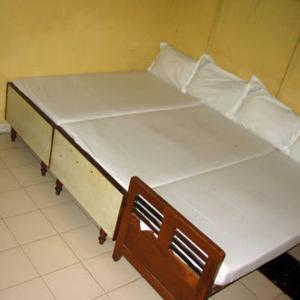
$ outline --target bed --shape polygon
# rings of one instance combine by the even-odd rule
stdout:
[[[124,214],[114,252],[114,259],[118,260],[123,255],[134,265],[165,299],[203,299],[290,249],[300,243],[300,212],[299,189],[300,166],[291,159],[278,151],[225,167],[152,189],[137,178],[133,178],[128,194]],[[194,232],[195,228],[201,229],[200,238]],[[211,282],[206,281],[207,270],[210,274]]]
[[[267,188],[261,185],[269,175],[274,180],[277,168],[293,176],[290,187],[283,179],[283,192],[293,185],[297,187],[298,165],[277,151],[275,147],[196,100],[179,92],[145,72],[140,73],[92,74],[76,76],[40,78],[17,81],[8,85],[7,118],[13,126],[12,139],[19,132],[43,161],[42,170],[49,167],[58,179],[56,189],[59,195],[63,183],[101,228],[99,240],[103,244],[107,234],[114,239],[118,237],[113,258],[118,260],[123,254],[166,299],[203,299],[266,261],[299,243],[299,233],[291,231],[290,240],[285,239],[284,230],[268,244],[261,243],[255,250],[255,239],[249,239],[251,224],[256,226],[255,211],[256,204],[248,199],[260,200],[259,194]],[[234,178],[238,183],[244,174],[251,174],[255,177],[251,184],[259,191],[244,195],[243,208],[234,210],[244,216],[242,209],[249,209],[250,222],[245,216],[245,226],[236,226],[241,219],[233,218],[222,201],[225,190],[229,199],[237,197],[234,190],[227,191],[223,183],[215,195],[199,188],[203,182],[213,190],[216,181],[221,182]],[[220,235],[217,230],[226,226],[253,242],[243,261],[234,259],[242,252],[233,252],[241,249],[228,243],[232,238]],[[274,203],[266,196],[268,209],[272,203],[278,208],[274,214],[266,214],[274,222],[273,216],[281,210],[293,213],[289,224],[299,228],[299,224],[294,215],[299,212],[299,205],[292,199],[285,208],[277,197]],[[201,204],[209,215],[197,214],[198,206],[193,201],[199,198],[199,194],[203,196]],[[213,216],[225,222],[215,227]],[[241,89],[247,84],[239,80]],[[133,175],[138,176],[133,178],[128,192],[129,182]],[[33,130],[39,130],[37,138]],[[70,106],[70,102],[79,104]],[[203,199],[212,196],[212,200]]]
[[[75,196],[78,201],[101,226],[110,237],[115,236],[119,211],[122,203],[122,196],[128,189],[130,178],[134,175],[138,175],[152,187],[165,184],[255,157],[274,151],[274,147],[206,106],[199,105],[194,107],[143,113],[63,124],[55,132],[50,169]],[[98,175],[98,171],[93,170],[91,165],[83,170],[82,166],[86,164],[85,160],[80,159],[79,151],[83,151],[85,157],[94,162],[98,169],[103,171],[110,175],[110,185],[100,193],[99,188],[88,183],[95,181],[90,178]],[[102,195],[106,189],[110,190],[110,195],[114,194],[114,197]],[[88,187],[88,193],[83,187]]]
[[[8,83],[7,92],[6,119],[12,125],[11,137],[13,141],[18,133],[41,160],[41,171],[44,176],[49,166],[53,139],[54,127],[65,123],[124,114],[167,109],[174,107],[183,107],[197,105],[198,101],[188,95],[184,95],[173,87],[163,82],[148,72],[121,72],[119,73],[99,73],[59,76],[24,78]]]
[[[205,105],[198,104],[187,107],[178,107],[132,114],[122,114],[79,121],[62,123],[54,128],[50,169],[74,195],[80,204],[103,229],[100,239],[103,243],[107,234],[114,238],[118,237],[113,258],[117,260],[123,255],[142,273],[165,298],[180,299],[205,297],[251,271],[262,264],[299,243],[299,233],[289,228],[299,228],[299,204],[297,200],[299,171],[299,166],[289,158],[280,153],[270,144]],[[267,243],[260,242],[257,248],[257,233],[253,239],[253,226],[276,223],[281,235],[271,237]],[[232,241],[242,238],[249,245],[245,253]],[[232,233],[237,232],[237,238],[218,233],[219,228],[225,228]],[[128,186],[132,175],[139,175],[148,185],[135,178],[128,192]],[[276,209],[257,218],[262,209],[269,210],[274,205]],[[276,199],[270,198],[268,192],[271,187],[276,191]],[[288,215],[290,223],[278,222],[279,216],[283,217]],[[200,207],[207,215],[200,213],[195,199],[201,199]],[[287,201],[282,202],[286,193],[293,193]],[[163,225],[165,214],[170,219],[167,226]],[[221,199],[233,199],[229,206]],[[170,269],[174,275],[171,280],[167,279]],[[267,233],[261,230],[260,237],[267,237]],[[166,260],[168,267],[164,268],[162,260]],[[233,219],[232,207],[237,213]],[[243,193],[248,186],[249,195]],[[182,283],[186,288],[177,289]],[[214,190],[216,181],[220,187]],[[131,208],[139,205],[139,211]],[[241,194],[236,186],[241,186]],[[152,262],[146,257],[154,257]],[[242,195],[246,200],[240,202]]]

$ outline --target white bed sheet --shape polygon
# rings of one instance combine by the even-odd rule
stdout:
[[[300,242],[300,165],[282,153],[277,151],[270,154],[180,181],[156,188],[157,192],[198,228],[220,246],[227,253],[216,278],[215,285],[225,285],[256,269],[263,264],[288,250]]]
[[[92,120],[67,124],[63,124],[62,128],[114,178],[127,190],[131,176],[136,175],[153,187],[159,185],[168,183],[210,170],[255,157],[274,151],[273,146],[257,137],[247,130],[224,117],[220,114],[206,106],[201,105],[196,107],[155,112]]]
[[[165,83],[154,76],[149,72],[116,72],[112,73],[97,73],[73,75],[44,77],[35,77],[20,79],[13,81],[14,85],[27,96],[58,125],[65,123],[92,119],[109,116],[141,112],[167,109],[177,107],[186,107],[199,104],[199,100],[182,93],[175,88]]]

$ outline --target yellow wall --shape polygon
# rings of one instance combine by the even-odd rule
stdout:
[[[285,77],[278,96],[279,98],[293,109],[300,115],[300,38],[299,40],[293,56],[290,63],[287,73]]]
[[[204,50],[210,54],[220,66],[248,80],[252,74],[256,74],[274,95],[278,95],[279,90],[285,78],[292,56],[300,34],[300,0],[189,0],[183,1],[177,0],[172,3],[165,35],[167,41],[186,53],[196,57],[200,56]],[[279,94],[279,98],[284,97],[283,101],[290,104],[300,114],[300,98],[296,99],[296,89],[299,96],[300,69],[295,67],[288,84],[289,94],[287,92]],[[287,99],[293,92],[293,99]],[[299,64],[300,58],[294,64]]]
[[[168,42],[187,54],[197,58],[207,49],[207,42],[209,38],[216,11],[218,0],[186,0],[184,1],[178,0],[173,2],[169,13],[165,31],[165,38]]]
[[[300,1],[294,0],[219,0],[219,9],[216,15],[216,22],[212,32],[212,37],[208,47],[208,52],[225,68],[248,80],[254,72],[259,77],[273,94],[277,93],[286,71],[289,62],[300,33]]]
[[[197,58],[205,51],[212,55],[216,62],[226,69],[246,79],[254,73],[264,82],[274,95],[277,95],[283,82],[289,88],[279,93],[279,98],[292,105],[296,111],[300,113],[300,100],[296,98],[297,88],[300,76],[298,67],[293,67],[296,71],[291,72],[286,69],[300,63],[298,58],[291,65],[291,58],[300,34],[300,0],[124,0],[0,0],[0,122],[4,115],[5,99],[4,95],[6,82],[17,77],[101,71],[134,70],[141,70],[146,68],[154,58],[161,40],[166,40],[185,53]],[[291,79],[283,78],[287,73]],[[292,93],[293,99],[289,98]]]
[[[18,77],[41,75],[74,73],[100,71],[135,70],[145,69],[149,65],[157,50],[163,34],[162,30],[170,5],[170,0],[35,0],[0,0],[0,121],[4,118],[5,94],[5,82]]]

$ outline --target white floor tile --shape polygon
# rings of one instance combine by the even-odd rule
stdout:
[[[3,220],[0,220],[0,251],[6,250],[17,246],[18,244],[17,242],[7,227]]]
[[[293,248],[293,249],[289,251],[289,254],[294,257],[294,258],[300,262],[300,245],[297,245],[297,246]]]
[[[16,178],[19,183],[24,187],[51,181],[54,186],[54,180],[51,174],[48,172],[46,176],[42,176],[40,170],[40,165],[37,163],[33,163],[35,164],[30,164],[23,166],[12,168],[11,167],[11,171]]]
[[[283,294],[275,298],[273,299],[275,300],[291,300],[293,299],[288,296],[284,294]]]
[[[248,289],[241,283],[238,281],[225,288],[213,296],[213,300],[256,300],[258,299],[254,293],[253,293]]]
[[[3,218],[17,215],[36,210],[38,208],[26,193],[23,189],[17,189],[19,190],[15,190],[6,192],[1,192],[0,195],[0,214]]]
[[[137,279],[140,277],[139,273],[123,258],[117,262],[113,261],[111,252],[109,252],[88,260],[84,263],[88,269],[94,277],[100,284],[106,292],[110,291]]]
[[[0,192],[14,190],[20,188],[20,186],[16,179],[8,169],[0,169]]]
[[[22,166],[29,164],[31,164],[37,161],[36,157],[33,156],[27,149],[22,147],[23,148],[16,148],[4,150],[0,150],[0,157],[9,168],[17,167]]]
[[[7,225],[14,235],[20,244],[29,243],[35,241],[39,239],[45,238],[56,234],[55,230],[49,222],[40,211],[35,211],[29,213],[5,219]]]
[[[7,167],[7,166],[0,158],[0,169],[6,169]]]
[[[77,256],[82,260],[85,260],[96,256],[109,251],[113,251],[113,244],[111,240],[107,239],[103,245],[100,245],[98,241],[99,229],[93,224],[89,224],[91,225],[86,226],[70,231],[63,233],[62,236],[67,243],[72,249]]]
[[[21,139],[16,139],[16,141],[14,142],[11,141],[10,136],[9,134],[0,134],[0,150],[5,150],[14,148],[18,148],[23,146],[23,143],[19,140]]]
[[[261,273],[257,271],[255,271],[241,279],[240,281],[254,293],[261,300],[271,300],[282,294],[282,291],[277,287]]]
[[[34,278],[38,276],[34,268],[20,247],[0,252],[0,290],[6,288],[13,286],[17,284]]]
[[[55,186],[54,182],[51,181],[44,183],[24,188],[33,200],[38,206],[40,208],[46,208],[55,205],[62,204],[69,201],[74,201],[74,199],[66,189],[63,189],[63,190],[59,196],[55,194]]]
[[[98,297],[92,300],[111,300],[111,298],[106,295],[104,295],[99,297]]]
[[[31,280],[8,289],[0,291],[0,299],[3,300],[55,300],[55,298],[54,298],[45,284],[40,278],[39,278]]]
[[[73,203],[68,202],[60,205],[58,205],[43,209],[43,211],[52,224],[56,228],[58,232],[63,232],[71,230],[91,223],[87,217],[77,205]]]
[[[89,300],[93,299],[98,296],[104,294],[104,291],[81,264],[77,264],[55,272],[44,276],[44,279],[57,300]]]
[[[57,235],[52,237],[34,242],[23,246],[24,250],[40,274],[43,275],[57,270],[78,262],[78,260],[69,248],[62,239],[62,238]]]
[[[116,290],[112,291],[109,295],[112,300],[140,300],[141,298],[144,300],[159,300],[163,298],[143,279],[139,279],[139,280],[133,282]]]

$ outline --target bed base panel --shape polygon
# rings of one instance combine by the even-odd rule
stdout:
[[[115,229],[123,195],[95,166],[91,164],[89,160],[79,151],[75,147],[66,137],[56,130],[54,136],[52,153],[50,169],[58,179],[73,195],[79,203],[99,226],[112,238],[114,235]]]
[[[49,165],[53,134],[53,125],[42,115],[40,113],[25,95],[21,93],[10,83],[7,86],[6,119],[12,127],[11,136],[12,141],[14,141],[18,134],[37,155],[45,165]]]
[[[151,189],[137,177],[133,177],[131,181],[125,204],[119,231],[113,255],[113,259],[118,260],[124,255],[129,261],[161,295],[165,299],[206,299],[212,291],[215,276],[225,255],[222,249],[221,249],[188,221]],[[146,230],[141,230],[141,222],[144,223]]]

